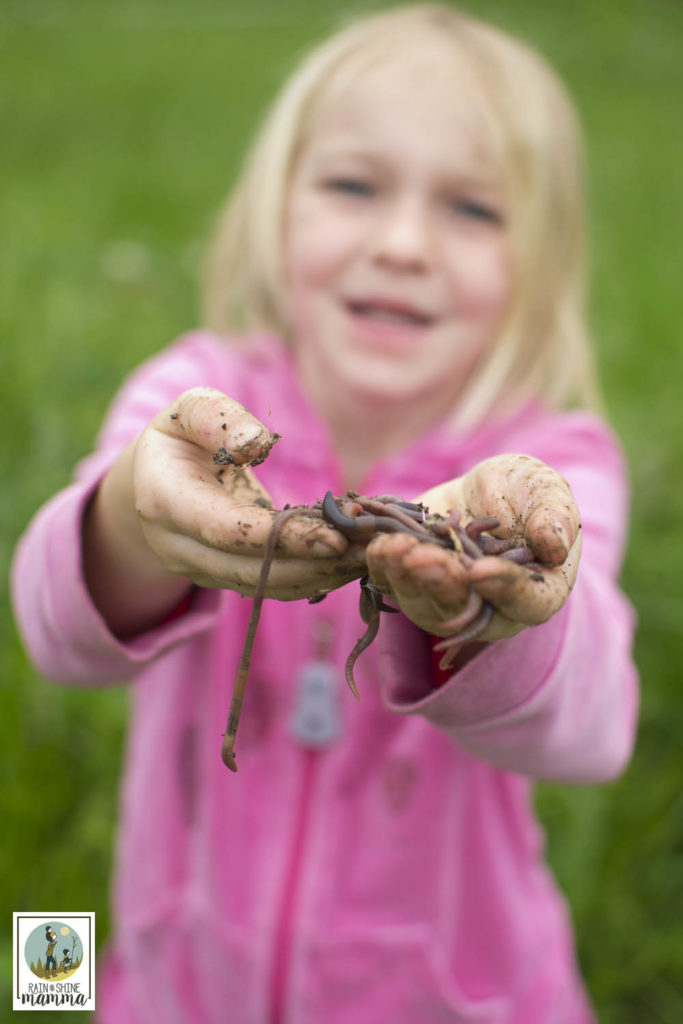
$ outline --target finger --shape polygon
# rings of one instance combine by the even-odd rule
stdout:
[[[200,586],[235,590],[244,595],[252,596],[258,584],[263,559],[245,554],[212,549],[184,534],[165,535],[164,539],[166,560],[169,568],[177,566],[176,570]],[[269,570],[265,596],[282,600],[294,600],[329,592],[365,574],[366,568],[362,550],[354,548],[343,558],[315,558],[281,557],[273,561]]]
[[[557,490],[547,495],[537,494],[538,502],[527,518],[525,526],[525,535],[538,561],[546,565],[559,566],[565,561],[580,529],[579,514],[571,496],[562,500]]]
[[[469,589],[464,568],[459,557],[453,552],[434,544],[424,543],[406,534],[376,536],[367,548],[366,555],[370,575],[378,587],[394,599],[406,615],[423,628],[437,633],[441,623],[449,618],[466,602]]]
[[[254,465],[264,460],[275,442],[279,439],[279,435],[273,434],[241,405],[215,389],[198,387],[184,392],[152,421],[152,427],[170,436],[189,441],[210,453],[216,465]]]
[[[366,556],[369,573],[374,583],[382,590],[389,591],[397,578],[403,578],[405,574],[404,565],[404,560],[408,554],[416,548],[420,543],[417,539],[406,533],[384,534],[375,535],[366,548]]]
[[[163,524],[168,533],[186,535],[211,549],[258,559],[263,558],[278,511],[255,505],[234,505],[219,490],[209,490],[201,480],[190,480],[185,485],[183,499],[174,509],[173,522]],[[303,512],[289,519],[280,530],[275,551],[275,560],[284,557],[313,558],[330,558],[342,556],[351,548],[348,540],[321,519]]]
[[[562,564],[577,536],[580,527],[578,511],[568,484],[557,472],[538,459],[523,454],[505,454],[482,461],[466,474],[463,480],[463,494],[468,512],[474,516],[491,515],[499,520],[502,535],[525,536],[539,561],[551,565]]]
[[[540,572],[513,563],[501,558],[485,557],[474,561],[469,570],[469,578],[475,589],[508,619],[530,625],[545,622],[562,607],[575,583],[580,556],[581,540],[580,534],[562,565],[558,567],[547,568]]]
[[[466,572],[457,554],[436,544],[425,543],[407,533],[379,534],[371,541],[366,550],[368,568],[373,580],[381,589],[399,584],[405,594],[422,594],[428,587],[435,596],[449,600],[454,583],[463,584],[466,578]]]
[[[551,581],[551,569],[541,573],[532,573],[524,567],[509,563],[499,558],[486,557],[476,561],[470,569],[470,579],[477,592],[509,619],[529,625],[544,621],[560,607],[566,595],[556,581]]]

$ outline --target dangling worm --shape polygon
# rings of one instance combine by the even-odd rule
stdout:
[[[353,669],[358,656],[372,643],[376,636],[379,628],[381,611],[396,613],[399,609],[392,608],[384,603],[382,594],[366,576],[360,580],[361,592],[359,606],[359,612],[362,620],[368,626],[365,634],[357,641],[349,655],[345,664],[345,678],[350,689],[356,699],[360,701],[360,695],[353,674]]]
[[[282,528],[289,518],[304,511],[315,514],[313,510],[297,507],[291,507],[278,513],[273,522],[266,547],[258,581],[254,596],[240,659],[234,682],[227,723],[222,745],[222,760],[231,771],[238,772],[234,751],[235,742],[248,675],[253,646],[269,573],[279,536]]]

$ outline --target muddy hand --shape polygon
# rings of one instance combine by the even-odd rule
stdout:
[[[561,475],[541,461],[526,455],[505,454],[482,461],[461,477],[422,495],[422,500],[435,511],[445,511],[448,506],[462,509],[464,518],[493,517],[500,525],[491,533],[498,538],[512,538],[523,544],[531,557],[531,564],[517,564],[512,553],[479,557],[472,560],[467,569],[467,579],[479,595],[494,607],[495,613],[487,629],[482,632],[480,639],[491,640],[514,635],[527,625],[543,623],[562,607],[573,587],[578,569],[581,547],[581,538],[579,514],[569,486]]]
[[[239,404],[214,389],[198,388],[186,392],[157,415],[137,443],[134,458],[135,504],[147,542],[165,568],[204,587],[232,589],[249,596],[255,592],[265,552],[277,512],[249,467],[263,462],[278,438]],[[290,517],[279,532],[277,545],[265,592],[266,596],[289,600],[325,592],[360,574],[348,566],[360,560],[352,555],[348,541],[319,517],[302,508],[301,514]]]

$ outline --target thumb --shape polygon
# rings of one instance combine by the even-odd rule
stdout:
[[[234,465],[238,466],[255,465],[265,460],[280,435],[271,433],[266,427],[240,404],[217,390],[206,387],[197,387],[182,393],[174,402],[159,413],[152,422],[152,427],[172,437],[192,442],[211,454],[216,465]]]

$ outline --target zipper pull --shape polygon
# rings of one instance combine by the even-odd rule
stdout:
[[[332,625],[327,619],[321,619],[315,624],[313,636],[314,658],[300,666],[295,679],[295,694],[293,711],[290,721],[290,733],[297,743],[308,749],[323,749],[336,741],[341,733],[341,719],[339,703],[339,669],[329,658],[332,634]]]

